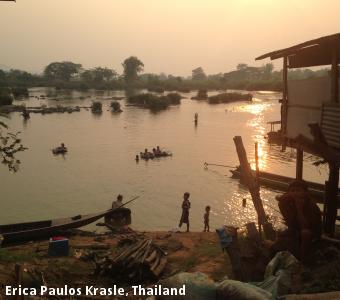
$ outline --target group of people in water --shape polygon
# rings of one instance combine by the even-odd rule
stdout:
[[[145,152],[140,152],[140,155],[136,155],[135,159],[138,163],[139,159],[142,159],[147,160],[156,158],[160,157],[164,157],[171,156],[172,154],[165,151],[162,151],[158,145],[157,147],[152,149],[152,152],[148,151],[147,147],[144,151]]]

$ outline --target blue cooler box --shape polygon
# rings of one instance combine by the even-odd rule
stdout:
[[[49,242],[48,254],[51,256],[68,256],[69,254],[69,241],[67,238],[63,239],[54,240],[51,238]]]

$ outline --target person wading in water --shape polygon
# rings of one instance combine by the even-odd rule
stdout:
[[[191,204],[189,200],[190,194],[191,193],[185,192],[183,197],[184,199],[182,203],[182,213],[179,225],[180,229],[183,223],[186,223],[187,227],[187,232],[189,232],[189,226],[190,228],[189,221],[189,210],[191,206]]]

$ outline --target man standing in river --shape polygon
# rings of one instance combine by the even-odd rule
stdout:
[[[182,213],[179,225],[180,228],[184,222],[187,226],[187,232],[189,232],[189,226],[190,228],[189,221],[189,210],[191,206],[191,204],[189,200],[190,194],[191,193],[185,192],[183,198],[184,199],[182,203]]]

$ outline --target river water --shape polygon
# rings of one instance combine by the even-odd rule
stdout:
[[[10,174],[5,167],[0,167],[1,189],[1,224],[54,218],[94,212],[109,208],[116,195],[121,193],[126,201],[137,195],[142,196],[129,206],[132,210],[133,228],[141,230],[167,230],[177,226],[181,213],[181,201],[184,192],[189,191],[192,207],[190,213],[192,230],[202,230],[204,209],[207,204],[212,208],[210,220],[211,228],[226,224],[239,226],[256,218],[249,193],[235,179],[231,179],[228,168],[216,167],[203,168],[204,162],[228,165],[239,165],[233,141],[235,135],[241,135],[250,161],[254,166],[254,142],[259,142],[260,169],[293,177],[295,173],[295,152],[289,149],[283,153],[278,146],[269,146],[264,137],[270,126],[265,122],[279,120],[280,105],[278,101],[282,94],[271,92],[254,92],[253,103],[241,102],[228,104],[210,105],[203,101],[189,100],[196,92],[183,94],[182,104],[154,114],[148,110],[126,105],[125,100],[120,101],[124,113],[114,114],[108,111],[111,96],[124,96],[124,91],[106,91],[68,92],[42,88],[30,89],[30,96],[49,95],[45,100],[33,98],[15,103],[24,103],[29,107],[43,104],[52,105],[90,106],[93,100],[102,101],[104,110],[100,116],[92,114],[90,110],[83,110],[70,114],[33,114],[25,123],[19,113],[12,113],[7,121],[12,131],[20,131],[23,143],[30,149],[19,155],[22,162],[19,172]],[[136,162],[135,155],[146,148],[151,148],[158,146],[173,153],[172,157]],[[321,183],[327,174],[327,168],[312,166],[312,158],[307,156],[303,178]],[[262,188],[261,193],[267,213],[275,218],[277,205],[275,199],[276,191]],[[54,156],[50,150],[62,142],[70,149],[66,156]],[[194,126],[193,118],[196,111],[199,115],[198,127]],[[247,198],[247,207],[242,208],[242,198]]]

